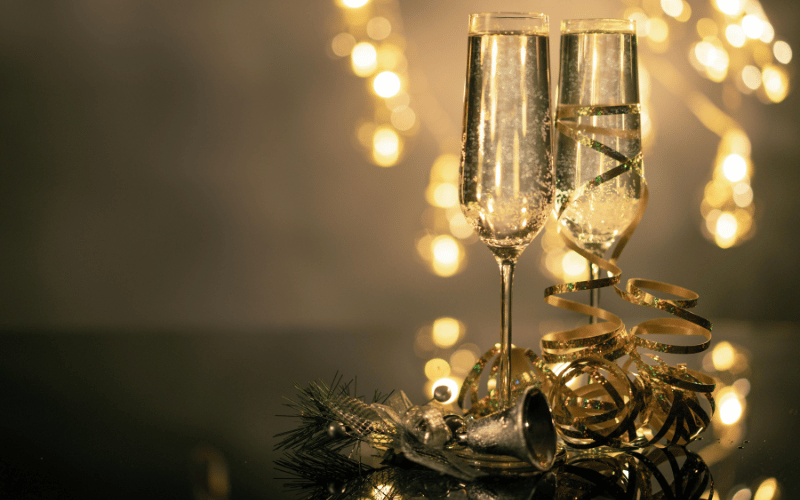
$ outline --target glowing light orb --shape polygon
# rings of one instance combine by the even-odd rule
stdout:
[[[388,127],[379,127],[375,132],[373,136],[373,160],[380,166],[388,167],[394,165],[397,161],[399,157],[401,142],[400,138],[396,131]]]
[[[739,182],[733,186],[733,197],[734,203],[738,206],[743,208],[748,206],[752,203],[753,199],[753,193],[752,189],[748,183],[744,182]]]
[[[753,500],[771,500],[775,498],[778,491],[778,484],[776,478],[768,478],[763,481],[759,486],[754,496]]]
[[[393,126],[401,131],[407,131],[413,128],[416,123],[416,115],[412,109],[407,106],[401,106],[394,109],[392,112],[390,120]],[[759,74],[759,84],[760,82],[760,72]]]
[[[388,37],[391,33],[392,28],[390,21],[383,17],[374,17],[367,23],[366,28],[368,36],[375,40],[382,40]]]
[[[738,48],[744,46],[745,42],[746,44],[747,37],[743,28],[736,24],[731,24],[726,28],[725,33],[726,38],[731,45]]]
[[[561,263],[565,274],[572,277],[585,276],[588,272],[588,265],[586,260],[577,253],[573,251],[567,251],[562,258]]]
[[[778,62],[784,64],[788,64],[792,59],[792,50],[788,43],[784,41],[778,41],[774,42],[773,49],[773,54]]]
[[[401,83],[399,76],[395,73],[390,71],[385,71],[378,74],[373,81],[373,88],[378,95],[385,98],[393,97],[395,95],[400,91]]]
[[[731,344],[723,341],[718,344],[715,347],[712,352],[712,359],[714,367],[717,371],[725,371],[733,367],[735,359],[735,350]]]
[[[441,378],[449,376],[450,372],[450,366],[448,362],[440,358],[434,358],[425,363],[424,372],[428,380],[437,380]]]
[[[722,167],[723,169],[723,173],[728,180],[732,182],[737,182],[743,179],[747,173],[747,165],[745,159],[741,156],[737,154],[731,154],[724,159]]]
[[[445,348],[452,347],[460,338],[462,330],[462,324],[456,319],[449,317],[441,317],[434,321],[432,329],[433,343],[439,347]]]
[[[351,61],[354,72],[359,76],[367,76],[376,68],[377,62],[377,52],[374,46],[368,42],[361,42],[354,46],[351,53]]]
[[[664,12],[668,15],[675,18],[679,17],[683,13],[684,5],[682,0],[661,0],[661,7]]]
[[[342,2],[346,7],[351,8],[359,8],[367,4],[369,0],[342,0]]]
[[[781,68],[774,66],[768,66],[763,69],[762,76],[763,85],[768,98],[773,102],[781,102],[786,96],[788,92],[788,78],[786,74]]]
[[[738,229],[738,223],[734,215],[727,212],[723,212],[717,221],[715,231],[717,236],[725,240],[731,239],[735,237]]]
[[[742,80],[746,87],[752,90],[756,90],[760,87],[762,79],[761,71],[756,67],[752,65],[748,65],[743,68],[742,73]]]
[[[731,425],[737,422],[741,419],[743,412],[743,408],[741,402],[735,394],[731,394],[727,397],[726,397],[720,402],[719,409],[720,418],[723,424]]]
[[[356,43],[355,37],[348,33],[340,33],[334,37],[331,42],[331,48],[335,55],[342,57],[350,55]]]
[[[475,364],[477,360],[475,353],[468,349],[459,349],[451,355],[450,360],[451,367],[454,372],[465,374],[471,370]]]
[[[764,24],[760,18],[754,15],[750,14],[745,16],[742,20],[742,28],[747,37],[753,39],[757,39],[761,37],[764,30]]]
[[[459,243],[450,235],[440,235],[433,239],[431,243],[432,265],[433,270],[438,276],[447,277],[454,275],[459,270],[459,266],[463,258],[461,247]]]
[[[742,11],[744,7],[742,0],[716,0],[715,4],[718,10],[725,14],[731,16],[735,16],[739,15]]]

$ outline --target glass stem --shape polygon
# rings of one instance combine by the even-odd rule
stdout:
[[[592,307],[599,307],[600,293],[600,289],[590,289],[589,300],[589,305]],[[594,264],[590,264],[589,269],[589,280],[594,280],[599,278],[599,267]],[[589,320],[589,324],[595,324],[598,319],[594,316],[590,316]]]
[[[500,267],[502,280],[501,319],[500,362],[499,366],[500,372],[498,391],[499,408],[502,409],[511,405],[511,348],[512,344],[511,327],[512,285],[515,264],[515,260],[505,259],[498,259],[498,263]]]

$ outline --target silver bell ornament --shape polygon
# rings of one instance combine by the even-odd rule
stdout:
[[[474,452],[498,455],[510,456],[529,463],[542,472],[549,470],[555,461],[557,436],[552,416],[546,397],[538,388],[528,387],[519,398],[514,406],[475,420],[467,426],[466,433],[459,436],[459,440],[465,444]]]

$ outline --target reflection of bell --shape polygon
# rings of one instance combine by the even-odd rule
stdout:
[[[556,491],[556,477],[554,473],[549,472],[545,474],[536,474],[535,476],[509,477],[482,479],[467,484],[466,488],[467,498],[471,500],[554,500]]]
[[[545,471],[550,469],[554,463],[556,452],[556,432],[551,412],[546,399],[540,390],[534,387],[528,387],[518,400],[515,406],[478,419],[468,426],[464,441],[474,452],[511,456],[530,463],[539,470]]]

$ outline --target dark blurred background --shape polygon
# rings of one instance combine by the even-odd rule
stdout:
[[[33,483],[43,499],[67,490],[111,498],[191,497],[192,457],[220,454],[230,469],[233,498],[278,498],[272,435],[291,426],[276,417],[293,384],[342,374],[361,377],[364,391],[403,389],[415,400],[423,399],[424,361],[413,348],[416,333],[437,318],[450,315],[463,323],[462,339],[483,348],[496,341],[499,277],[489,252],[479,244],[466,246],[468,265],[452,278],[436,276],[414,247],[425,226],[425,192],[445,129],[458,144],[466,54],[466,17],[471,11],[538,11],[550,14],[553,81],[557,74],[558,23],[564,18],[619,17],[627,2],[436,2],[399,0],[409,76],[439,103],[449,125],[437,131],[421,126],[398,165],[381,169],[364,158],[354,134],[358,121],[373,111],[364,80],[352,74],[348,60],[331,56],[330,41],[342,24],[337,4],[269,1],[185,2],[73,0],[51,4],[4,0],[0,13],[0,382],[3,461],[0,474],[11,496]],[[744,332],[792,330],[800,319],[797,259],[800,167],[798,93],[792,89],[782,102],[768,105],[747,94],[727,108],[720,85],[704,79],[686,62],[692,41],[686,37],[656,57],[672,62],[695,91],[704,93],[742,126],[752,141],[756,234],[743,244],[723,250],[703,236],[699,202],[714,165],[719,138],[700,123],[682,99],[653,77],[651,96],[656,137],[645,158],[651,198],[647,214],[620,262],[627,276],[667,281],[699,292],[701,315]],[[541,302],[542,289],[554,282],[541,265],[541,245],[533,244],[520,260],[515,283],[515,340],[535,347],[548,322],[569,317]],[[765,0],[762,4],[778,38],[800,48],[800,20],[790,0]],[[709,2],[692,1],[692,21],[713,10]]]

